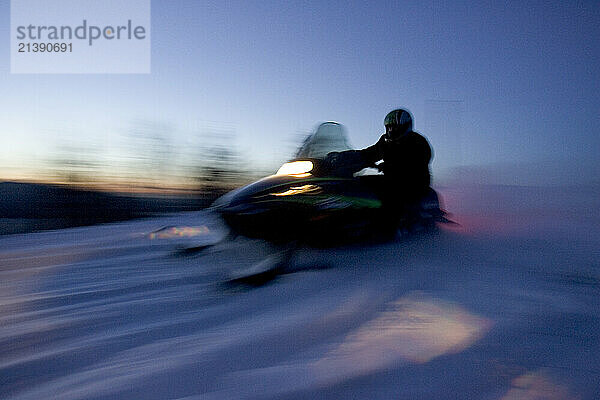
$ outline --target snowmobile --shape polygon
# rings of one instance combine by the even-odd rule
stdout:
[[[412,210],[412,214],[399,221],[388,216],[380,196],[384,176],[373,166],[365,166],[360,154],[351,149],[343,126],[334,122],[327,122],[320,125],[314,133],[306,138],[293,159],[283,164],[275,174],[230,192],[216,200],[210,209],[224,221],[228,232],[215,241],[215,232],[205,226],[197,227],[181,227],[167,226],[151,233],[148,237],[174,241],[177,255],[197,255],[224,251],[239,254],[232,268],[225,272],[225,282],[261,285],[279,275],[294,272],[290,259],[303,246],[324,247],[352,242],[377,241],[394,239],[399,231],[429,230],[436,227],[438,222],[447,222],[436,192],[432,189]]]
[[[382,186],[383,175],[372,166],[364,170],[359,153],[344,151],[351,150],[343,125],[333,122],[327,122],[320,125],[315,132],[306,139],[292,160],[284,164],[275,174],[228,193],[215,201],[212,208],[217,211],[234,234],[282,243],[295,240],[314,245],[337,243],[346,240],[377,236],[383,232],[395,232],[399,226],[389,226],[377,188]],[[411,222],[407,229],[429,229],[445,219],[437,194],[432,188],[406,220]],[[335,152],[337,156],[334,164],[327,155]]]

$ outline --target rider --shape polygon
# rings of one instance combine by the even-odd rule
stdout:
[[[386,184],[386,194],[404,202],[416,201],[424,196],[429,189],[431,179],[429,166],[432,156],[432,151],[427,139],[412,130],[412,117],[408,111],[401,109],[397,109],[388,113],[384,121],[386,132],[374,145],[359,151],[365,162],[371,165],[378,161],[383,160],[377,167],[384,172]]]
[[[381,164],[376,165],[379,170],[384,172],[383,187],[379,188],[383,202],[383,207],[387,210],[385,214],[390,220],[411,219],[411,211],[415,211],[418,203],[428,192],[431,180],[429,166],[432,156],[432,151],[427,139],[412,130],[412,118],[409,112],[403,109],[397,109],[388,113],[384,121],[386,131],[374,145],[354,152],[360,154],[365,166],[371,166],[383,159]],[[339,152],[328,155],[328,159],[334,163],[339,156]]]

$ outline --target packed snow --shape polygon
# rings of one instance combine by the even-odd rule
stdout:
[[[457,225],[442,226],[438,232],[399,236],[396,241],[329,248],[302,248],[296,252],[283,274],[260,286],[228,282],[228,276],[265,258],[264,248],[244,239],[227,241],[201,252],[185,253],[182,248],[217,242],[227,231],[210,210],[131,222],[0,237],[0,399],[302,399],[306,398],[407,399],[600,399],[600,245],[599,190],[585,189],[459,186],[439,189]]]

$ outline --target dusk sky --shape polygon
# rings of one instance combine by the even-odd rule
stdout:
[[[334,120],[346,125],[351,142],[357,149],[374,143],[383,131],[383,116],[393,108],[406,107],[413,113],[416,129],[429,139],[436,153],[432,171],[439,181],[456,173],[456,166],[497,183],[535,184],[599,182],[600,166],[600,1],[421,1],[417,2],[235,1],[152,1],[151,74],[10,74],[10,1],[0,2],[0,51],[4,56],[0,65],[0,179],[33,178],[42,160],[46,160],[63,145],[91,148],[106,165],[127,155],[126,132],[140,120],[167,129],[174,159],[180,159],[198,132],[223,131],[248,160],[262,168],[273,168],[290,156],[300,133],[310,131],[320,122]]]

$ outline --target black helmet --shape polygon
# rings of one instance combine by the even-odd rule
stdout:
[[[412,118],[409,112],[405,110],[401,109],[397,109],[388,113],[385,118],[384,123],[386,130],[386,138],[389,140],[393,140],[397,139],[407,133],[412,131]]]

